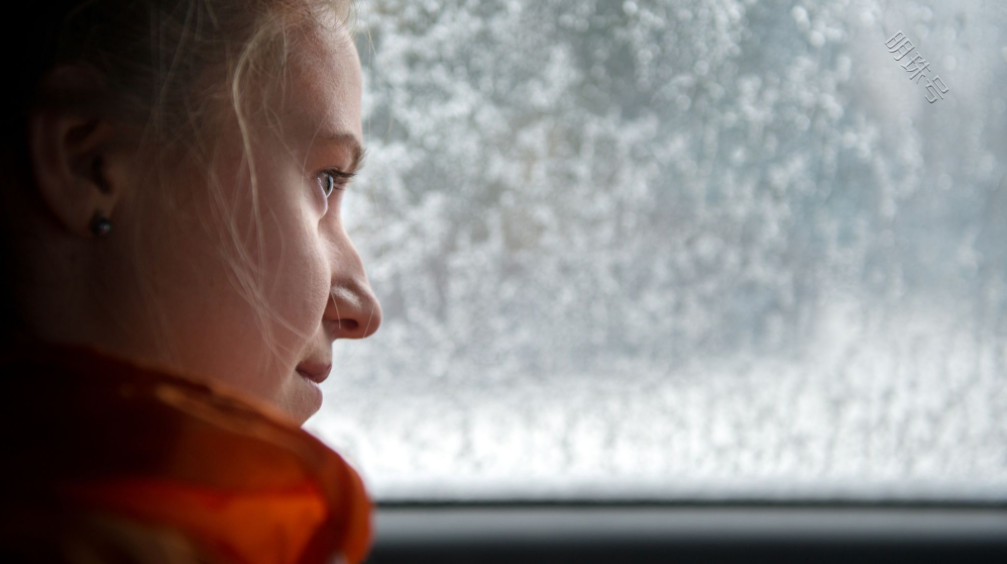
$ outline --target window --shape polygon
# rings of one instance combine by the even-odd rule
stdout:
[[[533,0],[467,1],[373,0],[360,5],[368,166],[345,200],[344,217],[384,308],[385,322],[373,339],[338,343],[324,408],[307,426],[358,464],[378,500],[615,499],[873,499],[1007,500],[1007,35],[1007,7],[995,3],[855,0],[826,2]]]

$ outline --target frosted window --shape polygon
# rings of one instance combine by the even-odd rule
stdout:
[[[862,498],[1007,499],[1007,5],[995,2],[557,0],[467,1],[370,0],[361,4],[367,168],[347,198],[343,215],[387,316],[380,331],[368,341],[338,341],[325,406],[307,427],[355,461],[378,499],[615,498]],[[906,56],[890,50],[899,31],[914,47]],[[915,55],[930,65],[913,79]]]

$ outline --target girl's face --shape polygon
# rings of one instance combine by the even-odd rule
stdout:
[[[378,329],[382,310],[369,285],[362,263],[339,218],[345,181],[341,174],[353,173],[362,155],[361,71],[357,52],[347,31],[305,30],[290,44],[286,70],[274,79],[285,82],[248,121],[248,149],[255,172],[258,201],[253,203],[251,179],[237,121],[226,125],[213,170],[221,181],[226,208],[234,211],[238,241],[217,212],[204,176],[183,172],[170,180],[194,188],[183,210],[200,210],[202,223],[193,217],[184,228],[173,223],[164,237],[142,237],[143,252],[156,265],[154,297],[162,314],[169,342],[187,374],[207,375],[275,405],[301,424],[320,408],[322,399],[317,381],[327,376],[333,363],[332,344],[337,338],[364,338]],[[261,286],[234,273],[220,247],[222,241],[241,262],[259,267]],[[269,304],[268,332],[263,332],[248,296]],[[152,210],[140,217],[164,216],[163,210]]]

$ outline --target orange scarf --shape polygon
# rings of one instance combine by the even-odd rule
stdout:
[[[250,564],[330,564],[339,554],[351,563],[361,562],[370,548],[372,503],[358,474],[343,458],[277,411],[230,390],[106,355],[91,347],[25,341],[0,355],[0,445],[6,458],[0,471],[0,525],[8,534],[0,537],[0,555],[7,545],[30,542],[33,534],[44,543],[59,541],[31,528],[31,513],[41,507],[52,507],[53,516],[76,511],[112,515],[127,522],[176,534],[215,562]]]

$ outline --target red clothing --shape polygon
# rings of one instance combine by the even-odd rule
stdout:
[[[334,562],[339,554],[351,563],[361,562],[370,548],[372,503],[357,472],[341,457],[283,415],[236,392],[105,355],[93,348],[28,341],[0,354],[0,446],[5,454],[0,473],[0,560],[36,562],[198,562],[256,564],[317,564]]]

